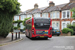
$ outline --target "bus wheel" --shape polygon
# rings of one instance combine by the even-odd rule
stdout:
[[[29,33],[29,38],[32,39],[30,32]]]

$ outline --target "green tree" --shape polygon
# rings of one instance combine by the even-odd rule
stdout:
[[[27,26],[32,26],[28,24],[26,24],[26,20],[30,19],[31,17],[28,18],[25,18],[23,22],[22,22],[25,27],[24,29],[27,29]]]
[[[11,30],[12,29],[13,19],[14,15],[18,14],[19,12],[20,14],[20,3],[16,0],[0,0],[0,36],[4,37],[5,39],[6,37]]]
[[[73,17],[74,20],[75,18],[75,8],[72,8],[71,10],[73,13],[72,17]]]
[[[13,25],[14,23],[18,23],[17,27],[13,27],[19,29],[20,29],[20,23],[24,22],[21,20],[16,20],[18,21],[13,21]]]

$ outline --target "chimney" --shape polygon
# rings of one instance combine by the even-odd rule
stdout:
[[[55,3],[52,1],[49,2],[49,7],[55,6]]]
[[[34,7],[34,9],[37,9],[38,8],[38,4],[35,4]]]
[[[75,3],[75,0],[70,0],[70,3]]]

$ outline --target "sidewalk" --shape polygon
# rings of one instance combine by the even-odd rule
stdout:
[[[12,34],[10,32],[9,35],[5,38],[1,38],[0,36],[0,45],[5,43],[12,42]],[[13,41],[15,41],[15,32],[13,35]],[[17,37],[18,39],[18,34]]]
[[[11,33],[9,33],[9,35],[5,38],[0,37],[0,44],[7,43],[7,42],[11,42]]]

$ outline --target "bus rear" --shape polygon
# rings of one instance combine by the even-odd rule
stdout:
[[[31,37],[42,38],[51,38],[52,37],[52,33],[50,32],[52,29],[52,20],[49,18],[32,18],[32,26],[31,33]]]

